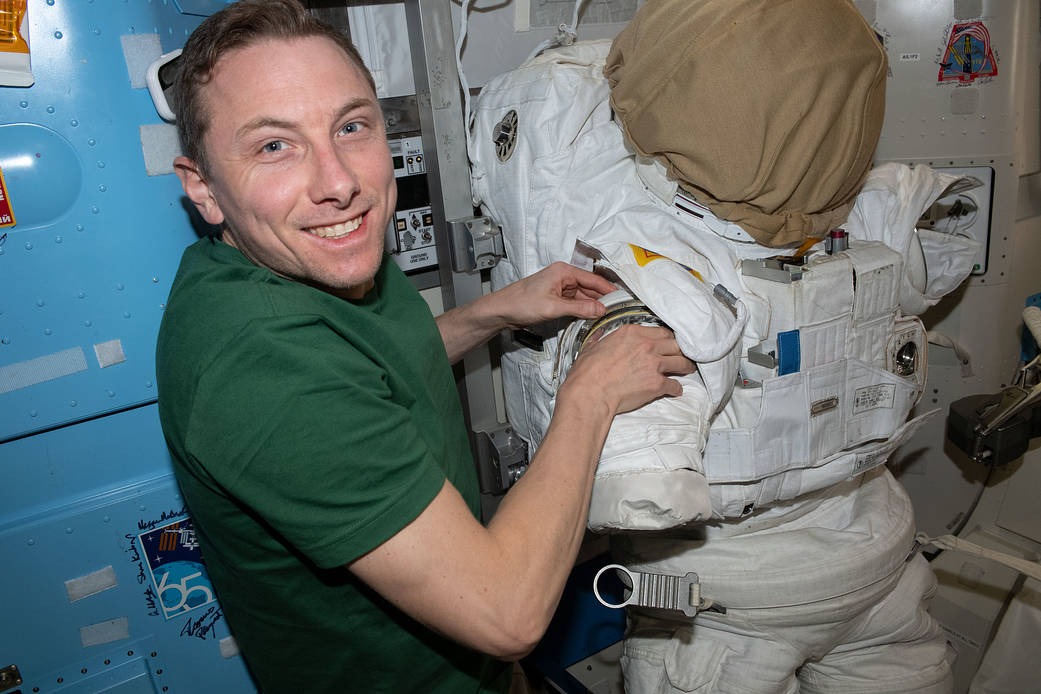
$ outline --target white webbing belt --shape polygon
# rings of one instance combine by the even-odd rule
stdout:
[[[1041,563],[1031,561],[1002,552],[989,549],[963,539],[948,534],[932,538],[923,533],[916,534],[916,540],[921,546],[932,545],[940,549],[963,552],[995,561],[1014,569],[1034,579],[1041,580]]]
[[[599,569],[593,581],[594,596],[602,605],[615,609],[632,606],[682,611],[687,617],[695,617],[699,611],[713,607],[713,602],[702,598],[697,573],[691,573],[681,576],[635,572],[617,564],[611,564]],[[1037,580],[1041,580],[1041,563],[1031,561],[1002,552],[991,550],[952,535],[930,537],[924,533],[917,533],[915,550],[930,545],[942,549],[962,552],[978,556],[998,562]],[[602,575],[613,568],[628,578],[630,593],[621,603],[609,603],[600,595],[599,582]]]

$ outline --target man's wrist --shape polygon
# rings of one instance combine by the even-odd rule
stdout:
[[[617,403],[611,401],[599,383],[586,383],[582,378],[568,378],[560,387],[557,392],[555,410],[578,411],[595,418],[612,419],[617,411]]]
[[[483,332],[489,337],[502,330],[513,327],[505,314],[506,305],[502,298],[495,292],[483,296],[471,303],[469,307],[472,312],[470,319],[475,329]]]

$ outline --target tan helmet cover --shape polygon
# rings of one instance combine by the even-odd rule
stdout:
[[[641,155],[659,158],[679,184],[718,216],[740,225],[763,245],[784,246],[821,236],[844,222],[870,167],[882,126],[885,107],[886,54],[878,38],[849,0],[648,0],[613,43],[604,71],[611,87],[611,104],[629,140]]]

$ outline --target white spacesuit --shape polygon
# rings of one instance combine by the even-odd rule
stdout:
[[[610,42],[591,42],[547,52],[487,84],[474,105],[473,190],[486,213],[502,225],[507,257],[492,273],[493,287],[504,285],[560,259],[595,267],[628,291],[609,298],[608,323],[660,320],[674,330],[683,351],[699,368],[683,380],[684,394],[616,417],[595,476],[589,528],[615,531],[611,544],[619,564],[648,575],[698,574],[701,610],[694,619],[674,611],[631,608],[623,664],[628,692],[941,692],[950,690],[949,652],[941,631],[924,610],[936,581],[915,548],[911,503],[883,463],[933,411],[908,418],[925,385],[926,333],[915,316],[968,276],[977,246],[964,238],[916,233],[914,222],[933,201],[964,181],[923,168],[886,164],[857,179],[829,254],[822,243],[770,248],[678,186],[674,161],[640,154],[610,101],[612,87],[603,74]],[[593,325],[547,326],[541,351],[517,346],[502,356],[509,419],[531,446],[537,446],[549,422],[555,391]],[[739,2],[726,11],[746,12],[759,3]]]

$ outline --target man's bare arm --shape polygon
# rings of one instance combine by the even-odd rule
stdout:
[[[458,492],[448,482],[427,508],[406,528],[349,566],[350,570],[405,612],[431,628],[469,646],[504,659],[519,659],[531,650],[548,626],[583,538],[595,467],[614,414],[636,408],[658,397],[680,395],[681,385],[667,376],[691,373],[694,365],[683,356],[670,332],[662,328],[625,326],[592,347],[577,360],[559,392],[553,421],[525,476],[508,492],[488,528],[475,520]]]

